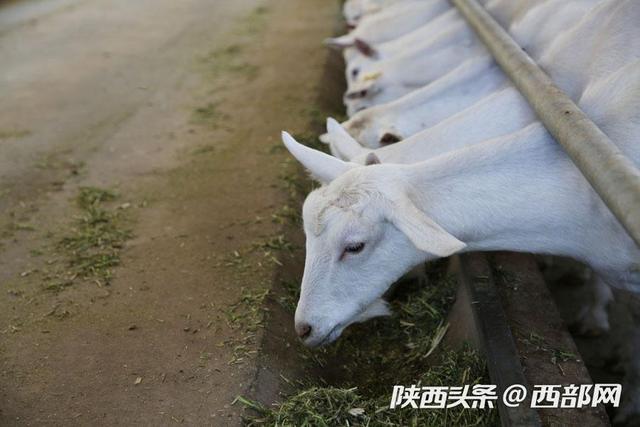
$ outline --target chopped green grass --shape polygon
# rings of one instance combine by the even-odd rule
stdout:
[[[240,300],[231,306],[226,312],[227,319],[230,326],[235,329],[241,329],[246,332],[255,332],[261,324],[263,320],[264,308],[262,307],[264,300],[269,293],[269,290],[263,290],[249,291],[243,287]]]
[[[545,339],[545,338],[531,331],[527,336],[518,338],[536,351],[548,354],[552,363],[556,365],[560,362],[573,361],[579,361],[578,356],[572,352],[565,349],[552,347]]]
[[[200,123],[205,124],[212,128],[217,128],[221,120],[225,119],[225,115],[219,110],[219,104],[215,102],[211,102],[206,105],[201,107],[196,108],[193,113],[193,121],[196,123]]]
[[[216,147],[212,145],[202,145],[202,146],[195,148],[192,152],[193,155],[200,155],[217,152],[216,151]]]
[[[490,384],[484,362],[476,352],[466,347],[460,350],[444,349],[441,342],[447,330],[446,316],[454,301],[456,281],[444,273],[444,263],[436,263],[429,269],[429,286],[421,286],[412,282],[403,284],[389,303],[394,315],[349,327],[336,342],[326,347],[311,350],[299,345],[294,351],[300,352],[312,372],[321,372],[320,376],[295,385],[279,404],[268,407],[240,395],[235,401],[253,410],[245,421],[248,426],[491,426],[498,424],[497,410],[463,409],[388,409],[393,385],[454,386],[481,383]],[[303,197],[316,186],[310,179],[306,179],[297,163],[288,158],[282,162],[280,180],[289,197],[287,203],[271,216],[275,223],[300,225],[301,221],[298,209]],[[324,119],[328,114],[318,108],[308,111],[315,132],[296,134],[296,139],[311,147],[326,150],[326,146],[318,141],[317,134],[324,129]],[[288,311],[294,312],[299,295],[299,281],[282,280],[275,300]],[[275,154],[281,150],[274,147],[269,152]]]
[[[420,286],[416,283],[406,284],[390,303],[394,313],[391,317],[378,319],[349,327],[336,342],[327,347],[310,350],[300,345],[291,350],[302,353],[310,372],[320,372],[319,376],[300,383],[287,382],[294,387],[277,404],[269,407],[240,395],[235,401],[251,410],[244,423],[249,426],[444,426],[497,425],[497,410],[461,409],[456,408],[447,410],[388,409],[393,385],[439,385],[450,386],[480,383],[489,383],[484,362],[473,350],[467,348],[457,351],[442,348],[441,341],[447,329],[446,316],[454,300],[455,281],[443,273],[443,265],[439,264],[430,274],[429,286]],[[280,183],[289,196],[285,205],[271,216],[275,223],[300,225],[299,207],[303,197],[316,186],[310,179],[305,179],[298,164],[288,156],[281,164]],[[337,116],[317,107],[307,111],[314,132],[294,135],[303,144],[326,151],[326,145],[320,143],[317,136],[324,128],[324,122],[327,115]],[[294,312],[299,295],[299,281],[282,280],[275,300],[288,311]],[[268,153],[276,155],[283,151],[279,144],[269,148]],[[283,244],[275,244],[280,250]]]
[[[234,268],[238,272],[246,272],[251,266],[246,258],[246,254],[242,254],[239,250],[235,250],[227,254],[223,257],[220,263],[222,266]]]
[[[294,209],[286,203],[275,212],[271,216],[272,222],[279,224],[284,224],[288,223],[295,224],[302,224],[302,219],[301,215],[298,210]]]
[[[269,289],[262,289],[250,291],[243,287],[239,301],[229,307],[226,311],[227,322],[231,328],[239,331],[241,336],[237,338],[224,343],[232,348],[232,357],[228,364],[239,364],[246,360],[250,355],[255,354],[255,337],[258,330],[262,325],[264,321],[266,312],[264,305],[264,301],[269,293]]]
[[[46,283],[43,289],[46,291],[52,292],[54,293],[58,293],[62,291],[66,288],[73,285],[73,281],[69,280],[65,281],[61,280],[54,280]]]
[[[265,6],[258,6],[249,14],[240,20],[239,31],[241,35],[254,35],[264,30],[267,22],[266,18],[270,10]]]
[[[32,225],[28,223],[14,223],[13,226],[14,226],[15,230],[28,231],[34,231],[35,229],[36,228]]]
[[[24,129],[15,129],[13,130],[0,130],[0,140],[9,139],[18,139],[23,138],[30,135],[31,131]]]
[[[80,208],[85,210],[97,207],[104,202],[115,200],[116,194],[108,190],[94,187],[81,187],[76,200],[77,203]]]
[[[278,255],[283,253],[287,253],[292,256],[297,247],[287,240],[284,234],[280,234],[276,235],[270,236],[261,241],[253,243],[251,250],[253,251],[257,251],[262,255],[263,259],[273,264],[282,265]]]
[[[77,277],[96,280],[101,284],[108,284],[112,277],[112,269],[120,264],[120,252],[125,242],[131,235],[130,231],[123,227],[122,213],[114,208],[106,208],[105,203],[113,201],[117,198],[116,194],[108,190],[92,187],[82,187],[76,199],[76,203],[81,212],[77,217],[74,225],[69,234],[60,240],[59,247],[66,252],[72,281]],[[47,285],[50,287],[59,288],[54,284]]]
[[[267,251],[275,250],[276,251],[287,251],[291,252],[296,249],[295,245],[288,241],[284,235],[285,234],[280,234],[267,237],[262,241],[254,243],[252,248]]]
[[[390,303],[394,313],[391,317],[373,320],[365,324],[352,326],[333,344],[325,348],[310,350],[301,348],[309,362],[322,368],[325,375],[309,383],[299,385],[295,391],[274,407],[266,407],[243,397],[237,401],[254,410],[255,414],[246,419],[247,426],[435,426],[450,425],[461,426],[480,425],[485,426],[497,424],[497,410],[461,409],[422,410],[409,408],[388,410],[393,384],[411,385],[450,386],[481,383],[488,383],[484,362],[473,350],[467,348],[457,351],[441,349],[439,344],[446,327],[444,319],[454,299],[455,281],[438,268],[431,273],[429,286],[422,287],[415,283],[407,283]],[[299,290],[295,282],[283,282],[284,292],[278,301],[286,308],[294,310]]]
[[[31,250],[30,251],[30,255],[33,257],[38,257],[43,255],[45,253],[42,250],[38,249],[33,249]]]
[[[240,403],[253,409],[258,415],[246,421],[246,426],[294,426],[298,427],[325,426],[407,426],[424,427],[497,425],[495,411],[457,408],[436,410],[404,408],[400,409],[389,409],[390,397],[390,387],[388,393],[368,397],[357,387],[344,388],[328,386],[312,386],[292,395],[279,405],[272,407],[267,407],[245,398],[238,399]],[[414,376],[413,384],[451,386],[477,383],[482,379],[483,363],[474,351],[466,349],[461,351],[451,351],[443,352],[433,367]],[[389,384],[400,383],[392,380]]]
[[[213,78],[226,74],[232,74],[237,76],[241,76],[247,80],[253,80],[258,76],[259,68],[257,65],[247,62],[244,55],[246,47],[241,44],[231,44],[213,51],[206,55],[202,61],[206,68],[206,70]]]

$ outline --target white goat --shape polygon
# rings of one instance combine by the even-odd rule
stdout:
[[[392,102],[370,107],[355,114],[343,124],[350,134],[354,136],[362,145],[372,148],[399,141],[435,124],[473,104],[487,95],[504,86],[507,79],[491,57],[481,55],[466,60],[453,70],[441,78]],[[334,137],[330,132],[321,136],[322,142],[329,143]]]
[[[451,117],[435,126],[413,136],[400,143],[373,150],[363,148],[334,120],[328,119],[327,130],[335,136],[331,145],[332,152],[339,157],[360,164],[365,164],[370,153],[375,153],[376,157],[386,163],[413,163],[429,159],[448,152],[516,131],[535,120],[535,116],[517,90],[513,88],[506,88],[490,96],[473,106]],[[610,330],[606,308],[612,299],[610,290],[599,282],[593,282],[591,291],[593,295],[591,304],[582,309],[575,324],[582,335],[597,335]],[[595,102],[589,95],[591,89],[588,85],[583,98],[578,101],[585,111],[591,109],[587,102]],[[614,84],[606,79],[602,82],[594,82],[591,86],[603,88],[608,84]]]
[[[637,60],[639,51],[635,45],[640,39],[625,28],[633,28],[640,15],[631,2],[607,2],[600,5],[601,15],[590,15],[576,38],[580,43],[571,42],[557,43],[544,60],[555,79],[563,78],[572,84],[564,83],[572,96],[576,97],[581,93],[580,104],[598,122],[605,122],[601,127],[617,141],[629,141],[638,136],[639,116],[637,112],[638,95],[625,97],[627,90],[638,93],[638,84],[629,79],[625,73],[637,79],[640,74]],[[367,153],[334,122],[328,124],[329,129],[333,128],[336,134],[341,134],[354,144],[343,147],[347,153],[338,153],[349,159],[356,156],[355,161],[369,163],[380,157],[383,161],[404,162],[414,162],[501,134],[528,123],[532,120],[531,112],[526,109],[517,110],[523,103],[511,88],[496,93],[469,109],[430,129],[425,139],[432,143],[423,151],[416,145],[410,150],[411,140],[377,151],[377,157]],[[626,419],[640,412],[640,365],[636,356],[632,355],[632,364],[625,378],[626,402],[617,417],[617,421]],[[596,304],[588,308],[587,318],[595,319],[596,328],[607,322],[606,303],[612,297],[609,288],[597,274],[593,280],[596,291],[601,293],[596,299],[606,304]],[[592,56],[582,56],[582,63],[578,66],[567,62],[554,70],[552,56],[574,60],[575,52],[592,51]],[[353,321],[358,321],[384,313],[384,302],[376,301],[370,308],[361,312]],[[631,271],[621,275],[631,277],[627,282],[635,286],[640,285],[637,249]],[[490,123],[491,99],[503,99],[494,106],[502,106],[507,109],[494,111],[495,115],[503,119],[493,129]],[[591,8],[594,2],[584,1],[564,5],[575,8],[574,17]],[[541,41],[531,43],[530,53],[536,56],[542,53]],[[626,145],[626,151],[638,163],[638,153],[637,147]],[[570,68],[579,69],[583,75],[578,79],[567,74]],[[556,28],[560,29],[572,22],[571,18],[563,23],[559,20],[555,21]],[[533,11],[527,14],[541,22],[549,22]],[[474,125],[470,136],[463,130],[465,125]],[[611,74],[621,64],[626,64],[631,59],[631,64]],[[364,248],[355,244],[351,249],[363,252]],[[510,30],[517,35],[520,30],[515,24]],[[640,349],[640,333],[635,342],[636,347]],[[600,31],[594,27],[599,23],[604,24]],[[592,82],[594,77],[603,77],[596,83]],[[333,331],[337,336],[344,326]],[[614,28],[616,24],[625,23],[622,28]],[[515,110],[509,109],[509,104],[515,106]],[[474,118],[478,119],[479,127],[474,122]]]
[[[518,90],[513,87],[506,87],[489,95],[470,107],[396,144],[391,144],[375,150],[363,147],[354,139],[333,119],[327,120],[327,133],[331,135],[330,146],[332,154],[342,159],[364,164],[368,154],[373,152],[385,163],[412,163],[431,158],[443,153],[513,132],[526,126],[537,118]]]
[[[372,64],[398,56],[415,46],[434,39],[443,31],[457,25],[463,24],[464,20],[456,9],[452,8],[436,17],[413,31],[402,36],[385,42],[374,45],[368,41],[363,39],[357,39],[354,43],[353,48],[345,49],[345,59],[347,63],[345,71],[346,75],[346,79],[348,83],[355,81],[361,70],[365,69]]]
[[[458,66],[462,60],[480,56],[490,58],[489,54],[473,32],[454,9],[441,15],[423,27],[383,46],[384,60],[378,59],[381,54],[371,46],[362,49],[363,41],[358,40],[356,44],[360,50],[369,51],[370,57],[361,55],[348,61],[347,70],[349,88],[345,97],[345,103],[349,117],[367,108],[394,100],[423,86],[444,75]],[[520,42],[526,42],[529,34],[538,34],[530,39],[543,44],[546,39],[556,35],[555,27],[549,23],[564,23],[565,14],[576,13],[574,8],[568,8],[566,0],[561,4],[556,4],[562,0],[551,0],[531,9],[536,11],[529,25],[526,15],[519,27]],[[496,8],[504,7],[504,0],[493,2]],[[542,26],[539,21],[542,15],[549,17]],[[375,56],[377,60],[372,60],[370,56]],[[501,73],[496,70],[489,70],[493,72]],[[530,45],[524,43],[525,48]]]
[[[634,54],[638,48],[630,39],[638,40],[640,33],[625,18],[638,16],[640,12],[640,3],[628,2],[623,5],[617,2],[610,1],[600,5],[564,36],[559,38],[559,43],[553,45],[553,55],[547,55],[547,62],[559,61],[564,66],[559,68],[561,72],[571,72],[575,78],[565,76],[558,72],[554,73],[556,78],[564,82],[563,90],[574,95],[575,99],[585,111],[592,109],[594,100],[589,94],[592,86],[601,88],[614,83],[607,79],[612,72],[634,58]],[[376,151],[376,155],[385,162],[402,163],[415,162],[431,158],[439,154],[511,132],[524,126],[534,120],[533,113],[515,89],[509,88],[495,93],[463,111],[397,144]],[[583,308],[576,324],[583,334],[598,334],[609,330],[606,308],[612,297],[608,288],[594,282],[592,305]],[[328,133],[332,136],[330,145],[333,153],[344,159],[364,163],[370,150],[364,149],[333,121],[328,126]],[[590,28],[598,33],[598,38],[584,38],[585,28]],[[606,51],[616,52],[610,60],[606,58]],[[567,55],[571,56],[574,66],[568,64]],[[580,49],[571,48],[580,42]],[[625,33],[627,38],[618,36]],[[548,68],[555,70],[551,63]],[[625,49],[630,50],[624,55]]]
[[[283,139],[288,149],[324,185],[310,194],[303,209],[307,253],[299,303],[296,312],[296,330],[308,346],[331,343],[350,323],[385,314],[385,304],[381,297],[390,284],[416,264],[460,251],[508,250],[569,256],[592,266],[596,288],[607,289],[606,284],[640,292],[640,251],[572,163],[539,123],[535,123],[513,134],[471,146],[412,165],[378,164],[375,155],[369,155],[369,167],[345,162],[299,144],[285,133]],[[584,109],[636,164],[640,163],[640,109],[640,60],[636,60],[587,88],[582,97]],[[625,381],[627,389],[624,406],[618,414],[618,420],[627,419],[640,412],[640,384],[637,357],[633,357]]]
[[[309,195],[303,209],[307,254],[299,304],[296,313],[296,328],[309,346],[332,342],[351,322],[367,317],[371,306],[380,314],[380,298],[393,281],[418,263],[464,250],[509,250],[569,256],[590,265],[599,279],[611,285],[640,291],[640,251],[572,163],[539,123],[535,123],[508,136],[467,147],[424,162],[408,165],[383,164],[364,167],[343,161],[298,144],[286,133],[283,138],[288,149],[324,186]],[[640,135],[640,60],[613,73],[603,84],[590,86],[584,97],[591,107],[587,113],[599,120],[602,128],[635,163],[640,162],[640,146],[634,143]]]
[[[447,0],[439,0],[421,1],[405,1],[394,4],[360,22],[358,26],[348,34],[339,37],[326,39],[325,44],[331,47],[342,49],[354,45],[356,39],[363,39],[373,43],[381,43],[401,36],[423,25],[431,19],[452,7]]]
[[[378,12],[383,11],[400,3],[415,0],[346,0],[343,6],[343,15],[349,27],[355,28],[362,19]],[[504,6],[498,6],[500,9],[500,13],[498,16],[499,21],[503,23],[508,20],[508,16],[516,16],[522,8],[528,6],[527,0],[511,0],[504,2]],[[505,0],[481,0],[480,3],[490,10],[496,7],[495,4]]]
[[[413,0],[347,0],[343,5],[343,15],[347,24],[351,28],[355,28],[362,18],[381,11],[393,5],[406,1],[415,1]]]
[[[507,79],[495,66],[484,71],[483,66],[489,67],[488,58],[483,64],[478,57],[478,66],[462,74],[459,70],[393,103],[377,106],[354,115],[344,126],[363,145],[373,148],[401,140],[435,124],[459,110],[467,107],[501,86]],[[622,55],[597,67],[592,65],[603,63],[601,49],[585,43],[584,31],[597,31],[601,40],[606,39],[613,51],[625,51],[622,41],[614,35],[619,32],[630,33],[628,24],[617,20],[609,24],[607,19],[616,3],[609,1],[594,8],[594,0],[579,0],[583,5],[580,11],[589,10],[585,5],[589,4],[592,9],[581,21],[577,15],[571,19],[579,21],[575,26],[564,32],[542,52],[547,70],[563,89],[576,99],[584,89],[585,79],[601,75],[608,70],[619,68],[622,62],[634,56]],[[564,13],[558,13],[546,21],[550,27],[570,20]],[[320,138],[324,142],[340,143],[334,139],[340,137],[326,134]],[[535,11],[533,22],[537,22],[541,14],[538,7],[525,16],[524,21]],[[568,2],[561,10],[570,15],[576,11]],[[637,14],[637,6],[628,6],[622,9]],[[538,35],[538,39],[543,44],[545,39]],[[521,37],[525,33],[520,29]],[[537,26],[530,25],[531,30]]]
[[[535,116],[528,104],[515,87],[509,85],[486,96],[471,106],[405,139],[399,144],[384,144],[384,142],[396,142],[403,138],[396,127],[409,128],[423,126],[427,123],[435,121],[433,116],[423,117],[416,123],[404,123],[401,119],[395,122],[379,124],[378,128],[386,129],[380,140],[382,148],[374,152],[383,162],[402,163],[416,162],[430,158],[442,153],[513,132],[524,127],[535,120]],[[574,100],[587,107],[580,98],[583,92],[589,90],[589,85],[600,85],[598,77],[606,76],[613,71],[611,67],[620,67],[634,56],[619,55],[618,60],[605,61],[607,68],[597,67],[595,71],[566,66],[559,68],[566,73],[570,71],[574,78],[562,78],[564,85],[563,90],[574,95]],[[330,119],[327,125],[327,133],[321,138],[329,143],[332,154],[343,159],[363,163],[371,149],[365,148],[337,123]],[[586,50],[580,50],[571,57],[574,64],[581,64],[585,58],[595,61],[593,51],[584,46]],[[458,97],[452,97],[451,90],[446,93],[446,99],[450,101],[448,105],[456,105]],[[565,49],[554,49],[559,59],[564,61]],[[600,33],[599,42],[608,45],[606,34]],[[582,32],[580,26],[570,33],[575,36],[580,36]],[[352,130],[359,124],[353,119],[347,122]],[[486,86],[482,84],[480,92],[484,91]],[[553,73],[558,77],[565,77],[558,73]],[[438,110],[434,117],[439,118]],[[591,77],[591,83],[585,82]],[[563,39],[563,47],[567,39]],[[467,87],[457,87],[463,90]],[[589,75],[594,74],[596,79]],[[553,70],[554,66],[548,65]],[[421,105],[420,111],[424,111]]]
[[[373,72],[369,67],[378,62],[405,55],[426,42],[438,40],[440,44],[433,44],[431,48],[438,48],[445,47],[444,43],[454,43],[457,39],[449,39],[439,36],[443,33],[451,32],[459,38],[467,37],[471,32],[464,19],[459,13],[456,8],[452,8],[413,31],[395,39],[375,45],[364,39],[359,38],[354,43],[354,47],[345,51],[345,58],[347,63],[346,76],[348,83],[354,82],[358,75]],[[544,38],[553,37],[559,33],[559,29],[563,29],[568,26],[566,21],[559,17],[575,18],[581,11],[573,5],[578,3],[582,6],[598,0],[549,0],[537,3],[525,2],[518,3],[511,0],[495,0],[487,3],[488,11],[493,15],[499,16],[505,25],[510,23],[518,24],[514,37],[525,49],[530,45],[538,46],[546,44]],[[508,6],[519,4],[517,13]],[[531,18],[523,19],[531,14]]]
[[[571,31],[561,33],[551,47],[542,54],[538,62],[548,73],[556,83],[566,91],[568,95],[575,98],[582,92],[590,80],[605,77],[620,67],[640,57],[640,3],[636,0],[606,0],[598,3]],[[587,51],[589,55],[578,54]]]
[[[420,88],[445,75],[459,65],[464,58],[471,58],[479,55],[489,57],[488,51],[477,39],[472,30],[463,22],[459,22],[439,34],[434,39],[429,39],[404,51],[402,55],[395,56],[388,60],[377,62],[366,72],[361,72],[355,80],[348,85],[348,90],[345,96],[345,103],[349,115],[373,105],[389,102]]]

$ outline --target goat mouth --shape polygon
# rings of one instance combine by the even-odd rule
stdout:
[[[368,306],[366,306],[359,310],[355,315],[351,317],[349,321],[337,323],[318,343],[312,344],[306,344],[310,347],[321,347],[329,344],[336,340],[341,335],[345,328],[354,323],[357,323],[356,319],[363,313],[367,310]]]
[[[304,343],[310,347],[321,347],[329,344],[336,340],[341,334],[343,330],[348,324],[343,323],[339,323],[326,334],[320,341],[316,343],[310,344]]]

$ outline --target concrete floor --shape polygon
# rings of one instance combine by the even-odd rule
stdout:
[[[250,389],[256,373],[255,353],[262,332],[252,339],[245,360],[232,365],[234,346],[247,332],[230,326],[226,314],[239,300],[243,291],[268,289],[277,267],[251,246],[279,232],[279,226],[268,219],[287,199],[278,177],[285,154],[275,149],[281,128],[303,132],[313,109],[325,54],[319,42],[331,33],[339,6],[323,0],[245,0],[223,1],[193,0],[16,0],[0,2],[0,339],[0,425],[165,425],[179,423],[194,425],[239,425],[241,408],[231,405],[234,398]],[[72,229],[77,210],[74,199],[83,185],[110,188],[121,194],[118,202],[128,206],[133,238],[126,244],[110,287],[79,279],[59,293],[43,289],[49,271],[67,267],[56,243]],[[223,262],[236,251],[246,255],[247,270]]]

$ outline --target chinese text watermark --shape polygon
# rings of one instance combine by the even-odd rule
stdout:
[[[494,408],[498,398],[506,407],[516,407],[525,403],[532,408],[571,408],[594,407],[600,404],[610,404],[615,407],[619,406],[622,389],[621,384],[586,384],[554,385],[535,385],[528,400],[529,391],[524,385],[514,384],[508,387],[499,395],[496,385],[475,384],[460,386],[422,386],[412,385],[407,387],[400,385],[394,385],[390,404],[390,408],[441,409],[458,407],[476,409]]]

